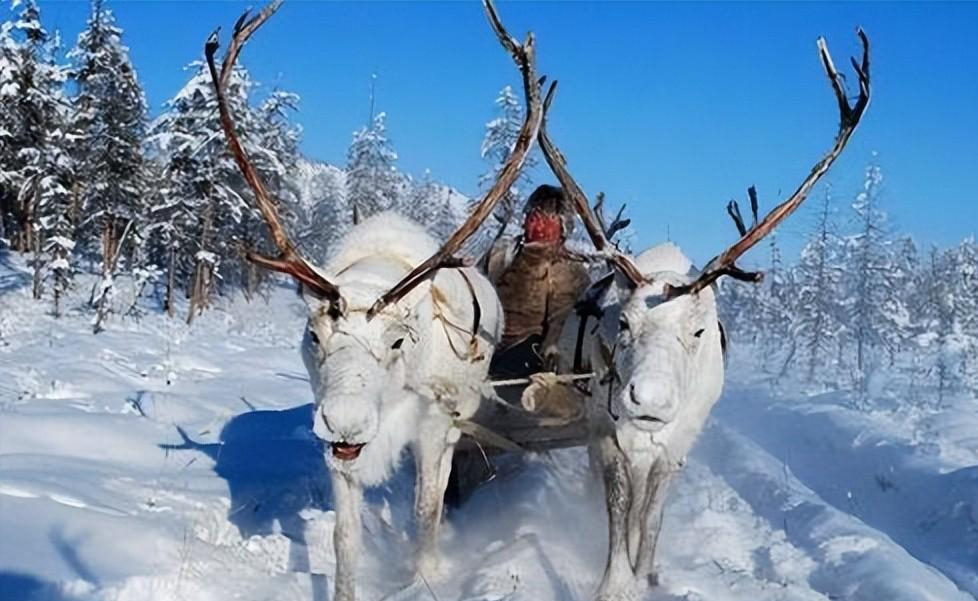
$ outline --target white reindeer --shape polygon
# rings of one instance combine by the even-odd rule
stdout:
[[[593,284],[579,305],[579,316],[568,321],[562,334],[562,364],[574,357],[574,370],[593,371],[588,404],[591,464],[600,471],[605,487],[609,522],[609,553],[597,596],[601,600],[633,599],[635,585],[658,583],[653,564],[668,482],[681,466],[722,390],[724,374],[723,341],[712,284],[722,276],[757,282],[762,274],[742,271],[734,263],[804,201],[811,189],[841,153],[861,119],[870,99],[868,39],[861,29],[857,31],[863,47],[862,62],[851,61],[858,75],[859,97],[851,106],[823,39],[818,40],[819,55],[840,107],[840,124],[833,147],[815,165],[794,193],[758,222],[756,192],[748,189],[754,221],[748,229],[735,201],[727,207],[742,237],[696,274],[689,259],[673,244],[656,245],[633,260],[612,248],[587,199],[568,171],[563,157],[547,137],[545,120],[540,131],[540,145],[550,166],[573,201],[599,253],[615,267],[617,271]],[[598,328],[590,329],[587,318],[598,317]]]
[[[541,125],[542,107],[534,64],[532,35],[522,45],[505,33],[489,0],[485,5],[492,25],[503,46],[512,53],[523,74],[528,111],[517,141],[495,183],[464,224],[441,246],[417,224],[393,214],[380,214],[354,227],[321,269],[313,266],[301,256],[284,231],[273,202],[239,141],[225,98],[227,80],[243,44],[281,5],[276,0],[251,19],[241,16],[219,73],[213,58],[218,47],[216,31],[208,40],[205,53],[217,94],[221,123],[233,157],[255,195],[256,203],[281,254],[276,259],[250,253],[253,262],[293,276],[301,285],[310,312],[301,350],[315,397],[314,433],[330,445],[329,463],[337,518],[334,535],[337,564],[334,600],[353,601],[356,597],[356,573],[361,534],[360,507],[363,486],[382,483],[393,471],[406,447],[412,451],[417,467],[415,506],[418,546],[414,567],[419,578],[436,576],[438,532],[454,446],[460,435],[456,423],[473,415],[486,389],[489,361],[502,329],[502,310],[494,289],[484,276],[453,255],[513,184]]]
[[[325,266],[324,275],[342,291],[346,306],[341,315],[315,296],[307,296],[310,312],[302,352],[316,400],[313,432],[331,446],[330,467],[337,517],[334,539],[337,555],[336,599],[353,599],[360,530],[360,501],[363,487],[382,483],[397,465],[404,448],[410,447],[416,463],[417,479],[415,502],[418,542],[417,571],[430,579],[438,569],[437,535],[454,446],[460,435],[455,422],[473,415],[483,395],[489,359],[502,328],[502,311],[490,282],[473,268],[443,270],[370,319],[367,314],[375,300],[439,247],[429,234],[410,220],[388,213],[372,217],[352,230]],[[480,326],[475,336],[471,331],[475,298],[481,311]]]
[[[609,556],[598,594],[599,599],[627,598],[636,576],[653,577],[653,560],[668,482],[679,469],[722,390],[724,374],[722,331],[718,320],[713,290],[708,287],[698,293],[670,298],[667,290],[694,282],[691,261],[673,244],[663,244],[641,253],[633,263],[648,280],[634,289],[623,276],[599,284],[593,299],[601,317],[595,330],[585,323],[591,335],[585,338],[585,357],[595,374],[588,405],[590,456],[605,485],[609,523]],[[565,338],[575,335],[580,324],[576,318],[567,324]]]

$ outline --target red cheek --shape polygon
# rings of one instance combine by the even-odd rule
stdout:
[[[524,235],[527,242],[556,242],[561,240],[562,236],[562,225],[560,219],[557,217],[537,212],[531,212],[526,217],[524,224]]]

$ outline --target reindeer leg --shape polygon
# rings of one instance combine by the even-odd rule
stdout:
[[[440,561],[438,545],[438,538],[444,502],[444,496],[451,470],[452,455],[458,438],[457,433],[453,436],[453,429],[449,421],[438,418],[423,428],[423,436],[415,446],[417,473],[415,500],[415,516],[417,529],[418,545],[415,567],[417,575],[427,579],[437,577]]]
[[[336,512],[336,524],[334,530],[334,547],[337,564],[335,582],[334,601],[356,601],[356,578],[357,566],[360,553],[361,522],[360,509],[363,488],[350,476],[334,470],[331,474],[332,486]]]
[[[634,576],[628,554],[627,531],[627,516],[631,501],[630,484],[625,455],[617,446],[613,436],[605,436],[594,443],[591,448],[592,456],[600,466],[605,486],[609,524],[609,549],[605,572],[597,592],[597,599],[602,601],[623,598],[632,585]]]
[[[627,539],[629,556],[633,570],[637,569],[641,543],[643,539],[648,519],[648,509],[652,492],[650,474],[653,461],[651,457],[638,456],[630,458],[628,464],[631,487],[630,501],[627,518]]]
[[[654,569],[654,556],[662,524],[666,494],[670,476],[668,471],[660,468],[660,463],[653,465],[646,478],[646,494],[642,504],[642,513],[643,519],[641,523],[638,553],[635,565],[635,573],[638,578],[646,580],[651,588],[658,585],[658,576]]]

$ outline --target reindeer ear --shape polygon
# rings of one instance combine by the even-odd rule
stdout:
[[[613,271],[599,279],[588,287],[581,296],[580,300],[576,303],[575,308],[579,316],[586,316],[601,317],[603,311],[601,308],[606,294],[618,276],[617,272]]]
[[[309,310],[310,314],[318,314],[327,315],[335,320],[343,316],[346,311],[345,299],[341,296],[335,300],[330,300],[322,295],[319,290],[299,284],[299,293]]]
[[[333,304],[315,291],[306,286],[300,286],[299,293],[307,307],[310,315],[332,315],[334,311],[332,310]]]

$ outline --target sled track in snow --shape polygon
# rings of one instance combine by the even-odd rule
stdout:
[[[819,533],[808,531],[822,521],[852,521],[854,549],[834,560],[841,565],[860,555],[859,540],[866,540],[863,528],[872,531],[889,545],[904,551],[919,567],[921,582],[929,582],[928,587],[913,586],[915,578],[896,578],[887,598],[928,598],[926,591],[935,590],[952,598],[975,599],[978,590],[978,469],[968,468],[945,474],[938,473],[935,466],[918,461],[914,449],[874,434],[870,420],[860,423],[847,408],[831,405],[809,410],[771,401],[765,391],[732,389],[715,410],[711,430],[701,443],[702,450],[733,485],[759,501],[758,513],[774,521],[780,520],[792,538],[809,537],[800,542],[831,547],[831,543],[811,538]],[[779,467],[783,474],[780,481],[751,479],[730,460],[739,454],[743,462],[749,454],[769,465],[759,472],[774,473]],[[779,500],[782,510],[773,512],[760,498],[757,487]],[[843,591],[841,598],[859,598],[859,589]],[[945,583],[934,582],[927,576],[936,573],[946,579]],[[824,515],[816,516],[818,504],[824,505]],[[866,599],[878,598],[866,592]]]

